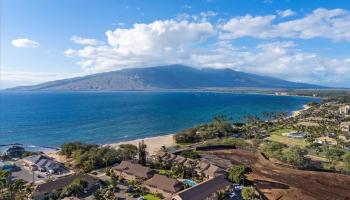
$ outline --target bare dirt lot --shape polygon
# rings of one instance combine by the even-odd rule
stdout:
[[[248,175],[248,180],[253,182],[262,193],[269,199],[278,199],[283,200],[287,199],[314,200],[350,200],[350,176],[333,173],[300,170],[276,165],[269,161],[259,154],[241,150],[222,150],[218,151],[204,151],[200,152],[201,156],[209,160],[220,167],[227,168],[234,164],[242,164],[251,168],[253,172]]]

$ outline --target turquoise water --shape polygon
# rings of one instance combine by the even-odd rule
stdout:
[[[196,182],[190,179],[186,179],[182,182],[185,184],[191,187],[195,186],[196,184]]]
[[[67,92],[63,93],[35,92],[2,92],[0,98],[0,144],[19,143],[29,145],[49,146],[56,147],[67,141],[79,141],[97,143],[109,143],[172,133],[192,126],[210,121],[216,115],[224,114],[236,120],[243,121],[243,116],[247,114],[260,115],[265,111],[291,111],[301,109],[304,104],[315,99],[300,97],[278,96],[251,94],[212,93],[200,92]]]

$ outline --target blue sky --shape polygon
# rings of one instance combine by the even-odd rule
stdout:
[[[180,63],[196,67],[230,68],[236,70],[277,77],[293,81],[312,83],[333,86],[350,87],[350,1],[254,0],[209,0],[187,1],[166,1],[154,0],[150,1],[74,0],[49,1],[45,0],[1,0],[1,72],[2,88],[35,83],[51,80],[134,67],[142,67]]]

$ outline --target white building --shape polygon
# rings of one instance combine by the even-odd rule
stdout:
[[[350,115],[350,105],[346,105],[339,108],[340,115],[341,114],[343,114],[347,116]]]

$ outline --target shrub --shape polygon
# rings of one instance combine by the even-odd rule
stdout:
[[[244,200],[254,200],[259,199],[259,194],[254,187],[243,187],[241,194]]]
[[[245,177],[245,174],[248,173],[249,169],[242,165],[237,165],[232,167],[229,170],[228,178],[231,182],[235,183],[240,184]]]

